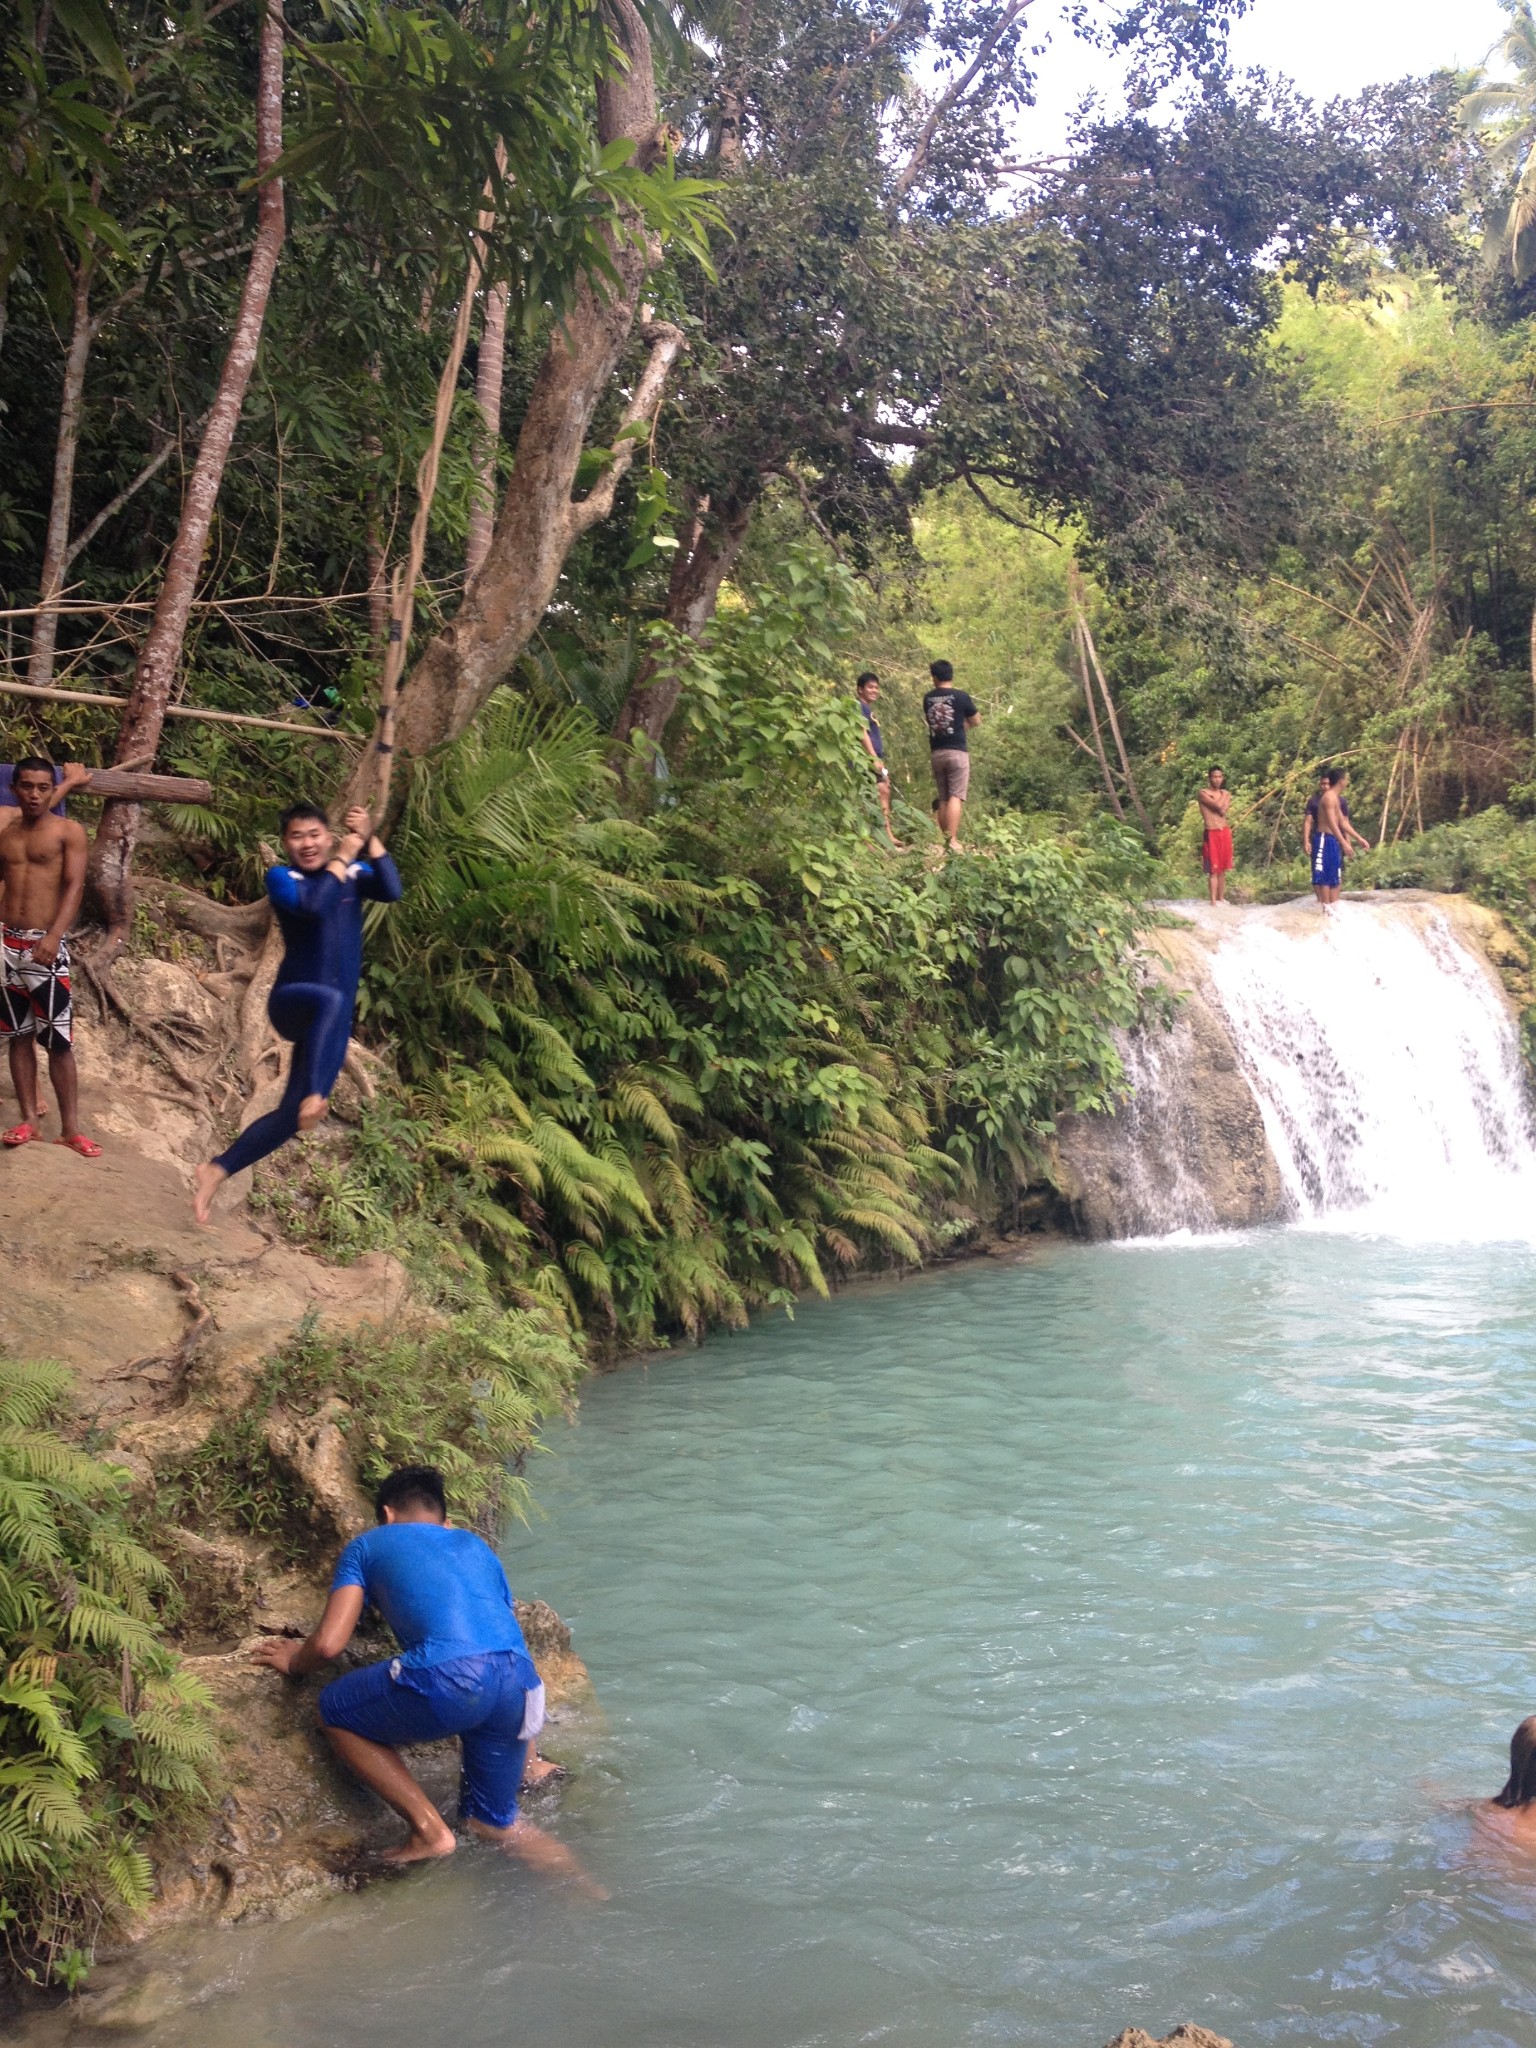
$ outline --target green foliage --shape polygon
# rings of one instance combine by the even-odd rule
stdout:
[[[443,1470],[455,1518],[494,1533],[509,1515],[525,1513],[528,1491],[519,1471],[535,1444],[538,1417],[566,1401],[582,1369],[582,1359],[555,1316],[533,1310],[494,1311],[486,1307],[457,1314],[447,1326],[399,1332],[386,1340],[321,1333],[309,1319],[258,1374],[239,1413],[223,1419],[197,1449],[158,1476],[157,1513],[206,1525],[231,1527],[267,1540],[277,1556],[295,1564],[314,1560],[314,1506],[267,1446],[264,1428],[276,1408],[309,1414],[333,1396],[347,1405],[336,1413],[364,1485],[370,1488],[401,1463],[427,1462]]]
[[[208,1696],[163,1645],[159,1627],[171,1586],[167,1570],[130,1535],[125,1517],[126,1475],[78,1450],[58,1432],[71,1380],[61,1367],[0,1359],[0,1893],[0,1927],[12,1962],[40,1981],[79,1982],[104,1923],[149,1904],[152,1876],[143,1843],[156,1830],[185,1819],[207,1801],[215,1756]]]
[[[386,1240],[448,1262],[471,1254],[497,1290],[615,1344],[647,1344],[825,1288],[836,1270],[919,1259],[963,1205],[986,1208],[1042,1166],[1055,1114],[1112,1100],[1120,1081],[1111,1032],[1136,1011],[1134,898],[1147,875],[1122,833],[1048,834],[1006,813],[980,828],[974,858],[891,857],[874,842],[872,797],[844,672],[864,614],[851,576],[817,546],[779,548],[729,595],[707,647],[660,642],[663,658],[683,664],[691,739],[646,821],[621,813],[600,734],[583,713],[505,696],[415,787],[396,844],[408,893],[370,927],[364,1017],[400,1060],[402,1091],[367,1111],[346,1165],[318,1168],[288,1213],[335,1250]]]

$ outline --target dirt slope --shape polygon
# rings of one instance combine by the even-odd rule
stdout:
[[[132,1029],[115,1017],[94,1022],[88,1001],[77,1026],[83,1126],[104,1144],[101,1159],[87,1161],[52,1142],[59,1125],[50,1113],[41,1140],[0,1153],[0,1271],[5,1311],[0,1343],[15,1356],[59,1359],[76,1375],[81,1426],[103,1431],[107,1455],[133,1472],[142,1502],[154,1503],[157,1470],[196,1447],[223,1416],[240,1411],[259,1366],[308,1315],[334,1330],[422,1322],[403,1267],[382,1253],[335,1267],[283,1243],[248,1211],[233,1184],[207,1230],[191,1220],[190,1171],[230,1128],[239,1098],[217,1080],[229,1005],[193,963],[124,961],[114,983]],[[187,1585],[187,1659],[223,1709],[227,1790],[206,1838],[160,1858],[160,1900],[143,1933],[181,1919],[231,1920],[281,1910],[354,1882],[361,1861],[399,1823],[333,1768],[314,1719],[315,1679],[295,1687],[249,1665],[249,1649],[264,1633],[304,1633],[317,1617],[336,1546],[372,1518],[357,1486],[333,1402],[311,1415],[288,1417],[268,1444],[304,1484],[317,1513],[312,1570],[280,1569],[258,1541],[218,1530],[159,1526],[155,1538]],[[590,1710],[590,1686],[560,1619],[538,1601],[519,1608],[548,1688],[556,1728]],[[452,1804],[456,1767],[446,1752],[422,1759],[426,1780]],[[7,1081],[0,1079],[0,1117],[16,1121]],[[364,1658],[388,1652],[382,1641],[358,1644]]]

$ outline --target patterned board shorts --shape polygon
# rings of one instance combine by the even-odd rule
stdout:
[[[69,1048],[72,1040],[72,1015],[68,941],[61,941],[55,962],[45,965],[33,962],[32,949],[45,935],[44,931],[6,927],[0,928],[0,1038],[34,1036],[47,1052]]]

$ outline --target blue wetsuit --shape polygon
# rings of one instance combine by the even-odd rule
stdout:
[[[267,871],[267,889],[284,939],[285,951],[267,1006],[274,1029],[294,1046],[288,1081],[279,1106],[247,1127],[214,1163],[233,1175],[264,1157],[297,1133],[299,1106],[308,1095],[329,1096],[342,1067],[350,1035],[361,968],[363,904],[367,899],[395,903],[404,892],[394,863],[387,852],[375,860],[353,862],[343,883],[326,868],[312,875],[283,864]]]
[[[514,1822],[528,1745],[545,1718],[543,1687],[529,1658],[502,1564],[488,1545],[472,1532],[432,1522],[402,1522],[376,1527],[351,1540],[338,1561],[331,1588],[358,1586],[383,1615],[400,1644],[400,1656],[351,1671],[324,1688],[318,1701],[322,1724],[392,1748],[458,1735],[462,1744],[461,1814],[501,1828]]]

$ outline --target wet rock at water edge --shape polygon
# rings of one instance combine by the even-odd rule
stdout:
[[[1111,2042],[1105,2048],[1234,2048],[1231,2042],[1198,2025],[1181,2024],[1160,2040],[1137,2028],[1126,2029]]]

